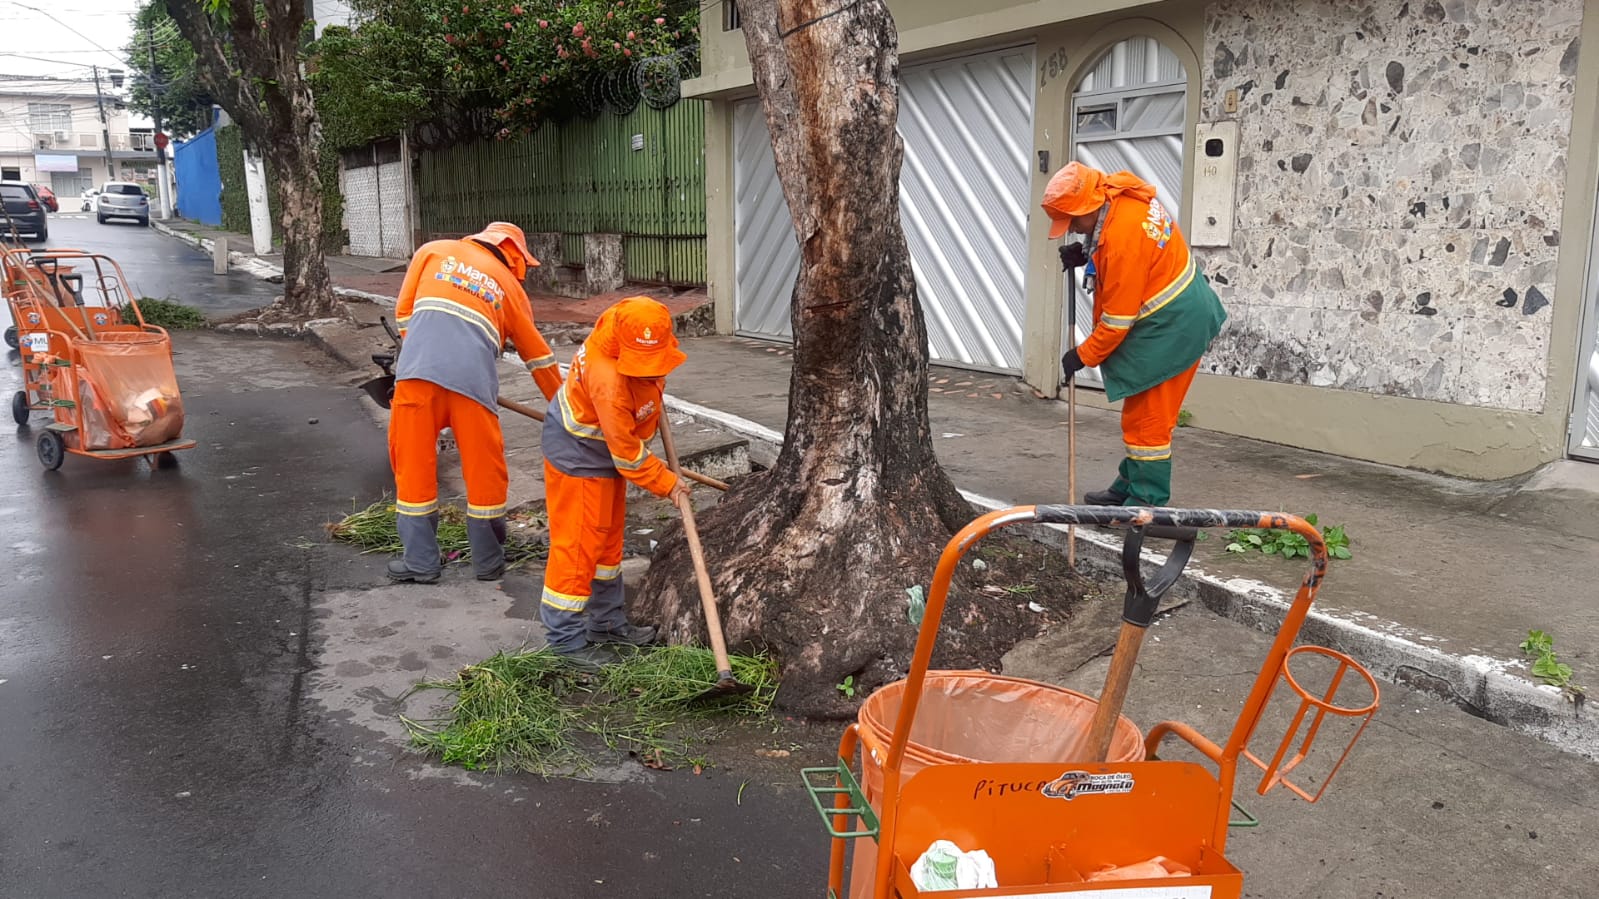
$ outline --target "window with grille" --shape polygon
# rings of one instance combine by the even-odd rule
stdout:
[[[36,102],[28,102],[30,128],[35,133],[43,133],[72,130],[72,107],[67,104]]]
[[[723,31],[729,31],[741,29],[741,18],[736,4],[736,0],[724,0],[723,5]]]

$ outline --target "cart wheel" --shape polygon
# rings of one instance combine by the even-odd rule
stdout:
[[[6,346],[12,349],[20,349],[20,343],[17,328],[13,325],[6,328],[4,332],[4,339]]]
[[[64,441],[60,434],[54,431],[48,430],[41,434],[37,443],[37,453],[40,461],[47,470],[57,470],[62,465],[66,451]]]
[[[173,469],[178,467],[179,461],[175,453],[171,452],[155,453],[154,467],[161,469]]]
[[[31,413],[25,391],[19,390],[14,393],[11,406],[14,420],[17,425],[24,426],[28,424]]]

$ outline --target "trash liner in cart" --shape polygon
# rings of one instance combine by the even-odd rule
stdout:
[[[169,339],[158,332],[99,332],[94,340],[77,342],[75,348],[80,360],[82,379],[78,398],[83,410],[83,445],[85,449],[115,449],[156,446],[180,437],[185,416],[172,362]]]
[[[981,762],[1085,762],[1089,729],[1098,705],[1093,697],[1052,685],[980,671],[929,671],[903,760],[901,783],[930,765]],[[899,681],[880,688],[865,700],[857,713],[862,741],[862,787],[873,810],[882,810],[883,768],[907,682]],[[1132,762],[1145,760],[1143,737],[1137,726],[1123,715],[1114,727],[1108,762]],[[877,847],[872,840],[855,840],[848,896],[869,898]],[[961,846],[968,850],[992,847]]]

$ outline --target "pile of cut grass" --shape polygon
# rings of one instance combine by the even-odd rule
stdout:
[[[168,299],[159,299],[146,297],[138,300],[139,311],[142,315],[145,323],[170,330],[188,330],[205,328],[208,323],[204,316],[197,308]],[[122,307],[122,319],[125,324],[137,324],[138,320],[131,304]]]
[[[716,664],[710,650],[687,646],[648,647],[627,653],[622,661],[593,676],[576,673],[547,648],[529,652],[501,653],[462,670],[452,679],[419,683],[408,695],[437,689],[455,695],[447,717],[426,723],[402,717],[416,747],[444,762],[473,770],[530,772],[544,776],[579,776],[594,767],[597,747],[634,755],[654,769],[707,763],[699,751],[713,734],[716,719],[764,717],[769,711],[777,686],[775,662],[763,656],[732,656],[734,675],[756,689],[750,693],[701,704],[693,701],[717,682]]]
[[[384,499],[327,527],[333,540],[362,548],[363,553],[400,554],[404,549],[397,532],[397,510],[392,500]],[[548,549],[547,544],[539,539],[545,532],[543,516],[535,513],[519,513],[507,520],[508,534],[505,550],[508,568],[528,561],[546,558]],[[471,560],[464,510],[454,506],[441,506],[437,533],[440,552],[446,563]]]

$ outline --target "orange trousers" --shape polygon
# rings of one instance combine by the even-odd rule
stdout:
[[[1165,506],[1171,499],[1171,481],[1172,437],[1185,398],[1198,369],[1198,361],[1187,370],[1149,389],[1126,398],[1123,402],[1121,421],[1126,454],[1112,489],[1128,497],[1127,504],[1141,506]]]
[[[389,452],[396,483],[397,522],[408,568],[421,573],[435,572],[442,566],[435,537],[438,514],[437,459],[438,434],[445,428],[451,428],[459,450],[468,503],[468,532],[476,573],[487,574],[503,568],[504,517],[508,486],[508,475],[498,414],[476,401],[425,380],[407,379],[396,382],[389,423]]]
[[[578,650],[588,643],[587,632],[615,630],[625,625],[624,585],[620,576],[624,545],[627,481],[620,477],[576,477],[559,472],[546,460],[544,468],[550,541],[540,611],[550,645],[560,651]]]

